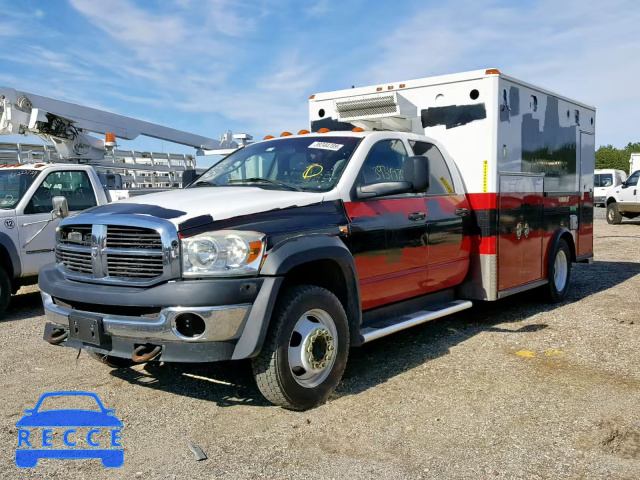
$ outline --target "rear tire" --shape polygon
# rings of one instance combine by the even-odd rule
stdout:
[[[4,313],[10,303],[12,291],[11,279],[9,277],[5,269],[0,266],[0,314]]]
[[[548,281],[547,288],[547,298],[550,303],[558,303],[564,301],[568,294],[570,284],[571,264],[571,257],[569,247],[567,243],[564,239],[560,239],[557,244],[556,248],[549,260],[547,268]]]
[[[607,222],[610,224],[620,224],[622,220],[622,216],[619,210],[616,202],[611,202],[607,207]]]
[[[279,300],[271,321],[265,342],[261,351],[252,361],[253,372],[258,387],[267,400],[286,409],[301,411],[315,407],[326,401],[338,384],[346,366],[349,348],[349,328],[346,314],[342,305],[335,295],[326,289],[315,286],[295,286],[285,291]]]
[[[108,367],[116,369],[121,368],[127,368],[137,364],[130,359],[112,356],[89,351],[87,349],[87,354],[92,358],[97,361],[108,366]]]

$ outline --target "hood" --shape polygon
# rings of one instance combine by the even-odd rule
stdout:
[[[226,186],[222,187],[199,187],[142,195],[107,205],[90,209],[91,214],[98,215],[121,214],[148,215],[170,220],[179,230],[235,217],[260,213],[272,210],[311,205],[326,200],[327,193],[301,192],[266,189],[255,187],[245,187]],[[332,197],[339,198],[335,193]]]

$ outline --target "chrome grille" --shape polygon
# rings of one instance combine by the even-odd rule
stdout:
[[[127,225],[129,218],[123,220],[124,225],[83,224],[63,223],[58,230],[56,250],[56,260],[63,273],[70,278],[94,282],[127,285],[151,285],[163,280],[179,277],[180,273],[178,242],[177,233],[171,223],[158,219],[150,220],[136,219],[136,225]]]
[[[152,279],[163,274],[163,262],[162,253],[156,255],[146,256],[115,254],[107,254],[108,276],[113,277],[142,278]]]
[[[162,250],[162,242],[160,234],[154,230],[136,227],[110,226],[107,226],[107,235],[106,248],[136,249],[153,249]]]
[[[82,274],[92,275],[92,261],[90,248],[86,249],[74,248],[63,245],[59,245],[56,249],[56,262],[65,266],[68,270]]]

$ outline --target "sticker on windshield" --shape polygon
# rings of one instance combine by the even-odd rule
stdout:
[[[325,150],[338,151],[345,145],[326,142],[312,142],[314,143],[310,144],[308,148],[324,149]]]

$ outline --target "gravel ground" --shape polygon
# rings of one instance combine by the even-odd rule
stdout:
[[[200,365],[148,365],[114,372],[69,349],[51,347],[42,340],[43,318],[37,288],[23,291],[0,324],[0,408],[4,421],[0,428],[0,476],[7,478],[34,477],[90,478],[99,477],[130,478],[399,478],[598,478],[637,479],[640,475],[640,327],[638,291],[640,287],[640,221],[611,227],[605,223],[602,209],[596,210],[596,261],[593,266],[577,265],[572,272],[573,289],[566,303],[554,306],[539,304],[537,292],[516,296],[426,324],[352,351],[342,385],[328,404],[306,413],[294,413],[267,405],[253,384],[248,363]],[[42,460],[34,470],[17,470],[13,457],[17,439],[15,424],[25,408],[32,408],[42,392],[65,389],[94,391],[124,423],[125,464],[120,470],[105,470],[98,460]],[[197,463],[187,446],[190,442],[202,447],[209,459]]]

